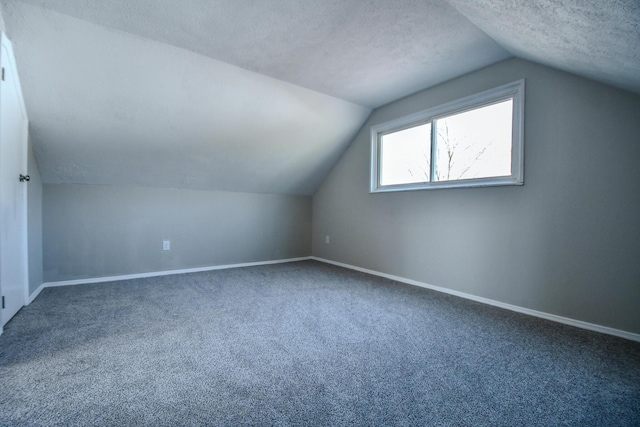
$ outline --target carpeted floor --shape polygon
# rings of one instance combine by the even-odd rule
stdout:
[[[70,426],[109,425],[119,426],[240,425],[329,425],[532,426],[640,426],[640,343],[580,330],[415,287],[311,261],[98,284],[45,289],[39,297],[7,324],[0,340],[0,424],[8,426]]]

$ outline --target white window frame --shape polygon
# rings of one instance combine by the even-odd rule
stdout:
[[[405,116],[380,124],[371,127],[371,154],[370,193],[449,188],[524,185],[524,96],[525,80],[518,81],[495,88],[442,105]],[[505,176],[443,181],[435,181],[390,185],[380,185],[381,160],[379,154],[382,136],[391,133],[423,124],[432,123],[434,120],[497,103],[513,98],[512,137],[511,175]],[[434,161],[433,124],[432,133],[431,177],[435,168]]]

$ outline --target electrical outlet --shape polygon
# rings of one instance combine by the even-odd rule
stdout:
[[[162,247],[163,251],[169,251],[170,249],[170,240],[163,240],[163,245]]]
[[[331,236],[327,235],[325,237],[325,243],[328,244],[330,243],[330,237]]]

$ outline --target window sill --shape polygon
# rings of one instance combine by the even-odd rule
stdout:
[[[459,188],[492,187],[495,186],[521,186],[524,184],[522,179],[510,177],[493,178],[467,180],[434,182],[396,185],[381,186],[370,190],[370,194],[379,193],[383,193],[405,191],[428,190]]]

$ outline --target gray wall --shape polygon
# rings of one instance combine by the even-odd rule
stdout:
[[[214,192],[178,189],[62,184],[55,185],[45,184],[43,196],[43,222],[44,282],[89,278],[292,258],[310,256],[311,226],[311,197],[222,192]],[[171,239],[171,251],[162,251],[162,239]]]
[[[313,255],[536,310],[633,332],[640,333],[640,178],[640,96],[525,61],[511,59],[377,109],[313,198]],[[525,133],[525,185],[521,187],[502,187],[421,191],[369,195],[370,126],[517,80],[526,78]],[[325,235],[331,235],[331,244],[324,244]]]
[[[30,295],[36,291],[43,282],[43,262],[42,239],[42,193],[43,187],[35,157],[33,151],[30,138],[29,137],[28,150],[28,174],[31,178],[27,186],[28,238],[29,290]]]
[[[0,4],[0,31],[7,33],[6,32],[6,27],[3,16],[4,14],[4,12],[2,4]]]

